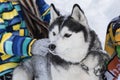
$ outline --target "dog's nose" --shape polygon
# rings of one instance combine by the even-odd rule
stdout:
[[[56,47],[55,44],[50,44],[49,47],[49,48],[52,52]]]

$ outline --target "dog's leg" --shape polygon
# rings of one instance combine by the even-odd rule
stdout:
[[[27,73],[26,70],[25,70],[20,66],[18,67],[14,70],[12,80],[32,80],[32,78],[31,73]]]
[[[47,58],[42,56],[36,56],[32,57],[32,62],[34,66],[34,69],[33,69],[35,73],[34,74],[34,80],[51,80],[50,70],[49,66],[50,66],[48,63]]]

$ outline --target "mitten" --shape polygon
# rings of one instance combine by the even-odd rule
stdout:
[[[34,55],[38,55],[45,56],[48,52],[48,46],[50,41],[48,40],[50,39],[45,38],[47,39],[40,39],[35,41],[32,46],[31,53]]]

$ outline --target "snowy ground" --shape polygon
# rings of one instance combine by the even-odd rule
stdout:
[[[54,3],[56,7],[57,8],[62,12],[60,13],[67,14],[65,13],[70,13],[74,4],[76,3],[80,5],[83,10],[84,11],[89,23],[90,27],[95,30],[98,35],[99,36],[102,43],[103,48],[104,46],[105,36],[108,23],[112,20],[110,19],[112,19],[117,16],[120,15],[120,0],[44,0],[49,4]]]

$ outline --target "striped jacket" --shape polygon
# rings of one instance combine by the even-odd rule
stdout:
[[[35,39],[30,38],[29,35],[28,30],[27,30],[25,22],[23,18],[20,6],[17,2],[10,2],[6,0],[0,0],[0,76],[1,76],[12,71],[13,71],[13,70],[18,64],[20,62],[27,58],[29,58],[32,54],[30,53],[32,44],[34,43]],[[46,12],[45,12],[43,17],[45,17],[47,13],[48,15],[48,9],[46,14]]]

